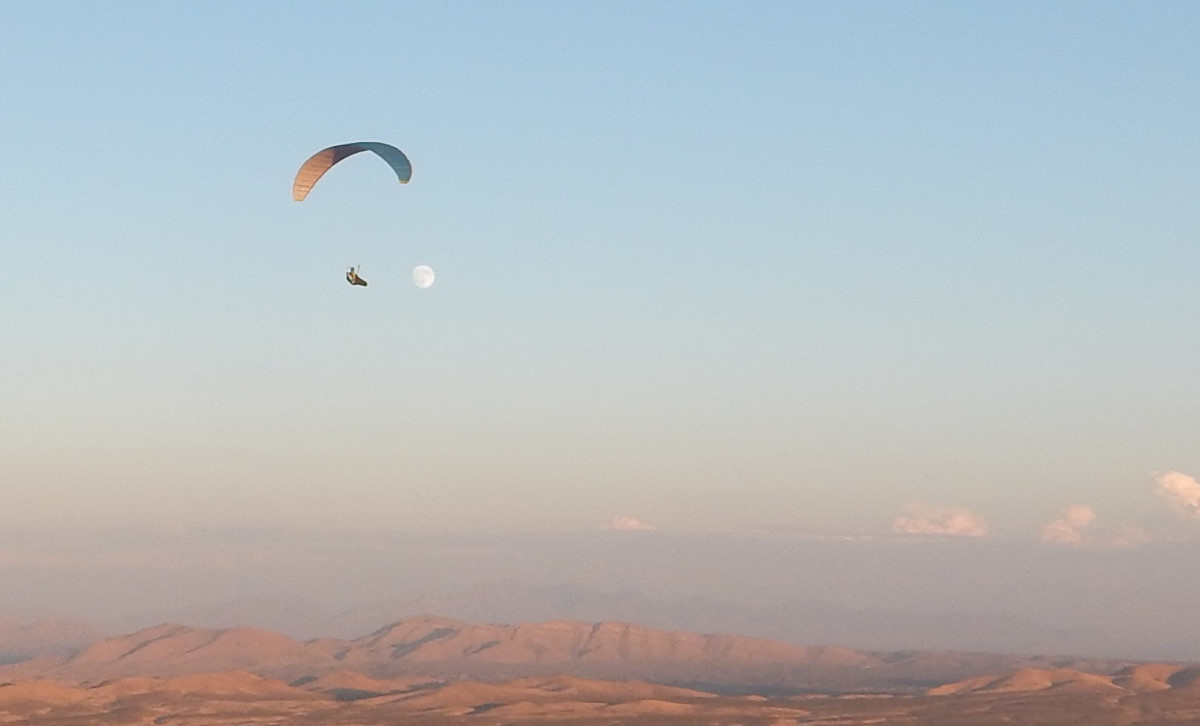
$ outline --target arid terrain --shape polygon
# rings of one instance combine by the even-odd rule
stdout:
[[[828,647],[802,647],[764,639],[665,631],[625,623],[557,621],[515,625],[475,625],[424,615],[402,620],[360,638],[299,641],[270,631],[249,628],[207,629],[168,624],[118,637],[98,640],[78,649],[37,656],[0,668],[0,722],[36,724],[257,724],[514,723],[903,724],[987,725],[1004,723],[1117,725],[1192,724],[1200,722],[1200,666],[936,652],[875,653]]]

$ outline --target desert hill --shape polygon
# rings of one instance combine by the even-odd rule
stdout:
[[[945,695],[967,693],[1018,693],[1051,689],[1098,693],[1110,693],[1123,690],[1121,686],[1114,684],[1112,677],[1084,672],[1068,668],[1051,669],[1022,668],[1000,676],[983,676],[941,686],[929,690],[928,695]]]
[[[170,623],[91,643],[74,654],[46,656],[0,667],[0,680],[54,679],[92,685],[117,678],[136,676],[174,677],[203,672],[243,671],[289,683],[341,677],[346,682],[327,686],[344,694],[402,692],[415,683],[469,680],[497,683],[527,677],[571,676],[599,680],[631,680],[731,694],[770,694],[879,692],[912,693],[949,683],[1021,669],[1072,669],[1087,674],[1114,675],[1130,663],[958,653],[873,653],[833,647],[803,647],[761,638],[661,630],[630,623],[559,621],[510,625],[472,624],[435,616],[417,616],[400,620],[358,638],[299,641],[282,634],[255,628],[205,629]],[[985,681],[961,686],[962,690],[1024,688],[1028,673],[1007,685]],[[1128,679],[1167,682],[1144,671],[1129,671]],[[371,683],[351,683],[347,672]]]
[[[1042,669],[1038,668],[1019,668],[1007,673],[969,678],[928,689],[927,695],[942,696],[948,695],[1020,693],[1047,691],[1090,693],[1098,697],[1170,691],[1200,695],[1200,666],[1162,663],[1144,663],[1127,666],[1112,674],[1087,673],[1071,668]]]
[[[559,620],[513,626],[468,624],[444,618],[425,616],[400,621],[352,642],[346,656],[370,661],[395,660],[431,663],[463,660],[502,664],[558,664],[572,662],[607,663],[647,662],[726,662],[738,665],[778,664],[782,663],[851,666],[878,664],[874,657],[846,649],[801,647],[771,640],[728,635],[705,635],[656,629],[628,623],[587,623]]]
[[[647,680],[674,684],[699,683],[743,687],[768,676],[780,690],[808,687],[798,685],[804,673],[830,670],[853,672],[886,664],[878,655],[837,648],[796,646],[764,639],[667,631],[626,623],[586,623],[562,621],[512,625],[477,625],[431,616],[420,616],[401,620],[354,640],[319,639],[302,642],[275,632],[251,628],[209,629],[167,624],[95,642],[70,655],[42,657],[0,668],[0,677],[42,677],[91,682],[132,675],[176,676],[189,673],[240,669],[288,681],[346,671],[379,680],[425,677],[500,680],[529,675],[567,674],[584,677]],[[730,683],[725,674],[737,674]]]
[[[825,647],[803,647],[762,639],[658,630],[630,623],[557,621],[511,625],[477,625],[428,615],[403,619],[358,638],[299,641],[272,631],[249,628],[209,629],[167,624],[92,643],[72,654],[40,657],[0,668],[0,721],[49,726],[65,723],[186,723],[196,726],[298,722],[313,724],[454,723],[635,723],[678,724],[915,723],[968,725],[997,723],[1194,724],[1200,709],[1200,666],[930,652],[875,653]]]
[[[1169,681],[1172,675],[1184,668],[1176,665],[1157,663],[1129,665],[1116,673],[1112,679],[1114,684],[1136,691],[1150,691],[1167,690],[1172,687]]]
[[[1151,664],[1139,674],[1167,686],[1167,691],[1134,692],[1106,681],[1135,674],[1107,677],[1065,669],[1027,669],[935,691],[940,695],[911,696],[775,697],[722,695],[642,682],[607,682],[563,676],[491,682],[459,681],[378,681],[345,671],[289,684],[244,671],[209,672],[167,678],[125,677],[90,685],[41,679],[0,684],[0,721],[45,726],[67,723],[112,724],[187,724],[201,726],[301,723],[320,725],[409,723],[437,726],[466,723],[493,726],[506,723],[645,724],[680,726],[701,722],[714,726],[879,723],[921,723],[933,726],[988,726],[1001,723],[1087,723],[1093,726],[1192,726],[1200,709],[1200,694],[1188,685],[1170,686],[1172,677],[1195,669]]]
[[[221,673],[199,673],[174,678],[128,677],[91,685],[43,680],[0,684],[0,720],[52,724],[75,720],[86,723],[133,723],[148,722],[152,716],[192,709],[201,711],[224,707],[240,713],[255,710],[266,712],[330,700],[325,696],[300,689],[244,671],[232,671]]]
[[[76,668],[85,668],[90,665],[109,667],[119,664],[121,672],[138,673],[153,672],[157,666],[170,663],[174,672],[186,672],[190,670],[210,670],[214,662],[224,668],[257,668],[265,663],[304,662],[313,658],[312,654],[323,652],[319,645],[301,643],[279,633],[253,628],[234,628],[223,630],[198,629],[180,625],[162,625],[125,636],[106,639],[93,643],[66,661]]]
[[[0,684],[0,721],[31,724],[92,723],[150,723],[231,724],[276,723],[302,718],[304,723],[445,723],[465,717],[479,717],[490,723],[507,720],[557,722],[602,718],[607,722],[637,722],[665,716],[724,716],[743,722],[764,717],[796,719],[807,712],[791,703],[764,707],[761,699],[750,697],[720,697],[709,693],[636,682],[609,683],[572,678],[526,679],[495,683],[469,682],[403,684],[400,689],[380,694],[358,691],[351,699],[329,689],[330,682],[388,688],[397,685],[359,679],[344,673],[340,678],[315,680],[293,686],[243,671],[227,671],[168,678],[128,677],[89,686],[45,680]]]

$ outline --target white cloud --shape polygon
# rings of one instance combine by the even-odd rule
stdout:
[[[967,536],[976,537],[987,535],[987,525],[981,516],[967,509],[951,507],[910,504],[905,506],[903,513],[892,520],[891,531],[895,533],[914,534]]]
[[[1176,471],[1169,471],[1162,473],[1153,473],[1156,492],[1167,501],[1182,517],[1200,519],[1200,484],[1192,477]]]
[[[1076,505],[1066,508],[1060,517],[1050,522],[1042,529],[1041,536],[1042,541],[1063,544],[1078,544],[1083,542],[1084,538],[1083,530],[1093,523],[1096,518],[1096,513],[1090,507],[1083,505]]]
[[[606,522],[601,525],[601,529],[614,530],[655,530],[655,526],[645,523],[636,517],[630,516],[614,516]]]

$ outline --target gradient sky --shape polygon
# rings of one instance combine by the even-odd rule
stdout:
[[[1034,540],[1050,520],[1146,536],[1189,496],[1200,470],[1200,133],[1200,4],[1183,2],[657,3],[5,3],[0,9],[0,402],[0,527],[264,527],[435,532],[587,532],[618,516],[671,531],[780,528],[859,532],[944,529]],[[389,141],[410,155],[415,176],[401,188],[377,159],[356,156],[329,173],[302,205],[290,200],[291,177],[307,156],[326,145],[359,140]],[[1155,496],[1155,473],[1185,476],[1174,500]],[[408,276],[417,263],[434,267],[438,283],[419,291]],[[349,288],[341,273],[357,263],[371,287]]]

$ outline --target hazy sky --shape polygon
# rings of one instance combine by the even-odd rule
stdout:
[[[43,534],[0,530],[0,626],[54,615],[81,618],[103,633],[123,633],[169,621],[216,628],[250,624],[302,637],[358,637],[405,616],[431,613],[474,622],[524,622],[563,618],[592,622],[614,620],[703,633],[720,632],[776,638],[807,645],[839,645],[870,649],[936,649],[1200,660],[1200,625],[1195,617],[1200,581],[1195,576],[1200,550],[1197,542],[1161,542],[1121,548],[1063,547],[995,538],[880,536],[862,538],[667,532],[602,532],[499,534],[328,533],[233,530],[150,531],[132,529]],[[12,645],[0,635],[0,660]]]
[[[6,3],[0,20],[0,526],[23,528],[129,525],[461,532],[568,532],[648,525],[664,530],[939,531],[1076,544],[1094,530],[1105,543],[1192,537],[1200,471],[1200,133],[1200,4],[1184,2],[204,3]],[[401,188],[380,160],[361,154],[331,171],[302,205],[289,198],[294,171],[318,148],[359,139],[395,143],[413,160],[413,182]],[[422,291],[409,278],[415,264],[432,265],[438,282]],[[348,287],[343,269],[360,263],[369,288]]]

